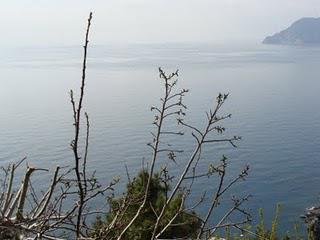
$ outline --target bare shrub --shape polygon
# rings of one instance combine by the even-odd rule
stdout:
[[[101,230],[94,239],[128,239],[127,234],[147,207],[154,209],[153,213],[154,223],[150,228],[150,239],[159,239],[166,234],[169,229],[178,224],[183,225],[183,222],[176,222],[182,216],[193,214],[199,224],[194,235],[198,239],[207,239],[215,235],[216,231],[227,226],[240,226],[250,221],[250,215],[240,206],[250,197],[232,198],[232,207],[219,219],[215,216],[214,211],[219,205],[223,196],[233,185],[247,177],[249,169],[246,165],[236,177],[228,181],[226,177],[228,166],[228,160],[224,155],[219,162],[210,164],[207,171],[203,172],[199,167],[199,163],[202,159],[202,152],[204,148],[216,143],[226,143],[236,148],[236,142],[242,138],[237,136],[225,137],[225,129],[221,124],[232,115],[220,115],[220,111],[228,97],[228,94],[219,94],[216,99],[216,103],[206,114],[207,120],[203,127],[193,126],[184,119],[186,114],[187,107],[184,103],[184,97],[189,91],[185,89],[176,91],[178,71],[168,74],[159,67],[159,76],[163,83],[163,95],[159,105],[151,108],[155,115],[153,123],[155,128],[152,134],[152,140],[148,145],[152,151],[152,155],[146,167],[141,168],[146,177],[142,187],[142,195],[134,196],[128,191],[118,203],[117,210],[113,212],[112,219],[106,224],[101,224]],[[73,115],[74,137],[71,143],[74,159],[72,166],[56,167],[51,182],[46,191],[40,194],[34,191],[31,182],[32,174],[37,171],[49,171],[44,169],[27,166],[21,186],[17,188],[13,185],[16,171],[22,161],[3,169],[4,174],[0,199],[0,224],[2,239],[24,236],[28,236],[34,239],[69,239],[75,236],[79,239],[88,238],[92,227],[87,221],[88,216],[97,216],[102,213],[95,211],[90,211],[90,201],[108,191],[112,191],[119,179],[113,179],[107,186],[102,186],[93,173],[87,173],[87,166],[88,162],[87,156],[89,144],[90,126],[88,114],[82,112],[82,105],[85,93],[87,54],[92,14],[90,12],[85,39],[81,82],[79,100],[75,100],[73,91],[69,92]],[[191,203],[189,198],[194,189],[195,183],[204,177],[210,181],[212,176],[218,176],[216,191],[210,195],[203,193],[197,202]],[[189,157],[180,162],[179,155],[184,150],[175,148],[175,143],[168,143],[165,137],[170,136],[182,137],[187,131],[194,140],[194,149]],[[165,194],[161,205],[156,208],[150,201],[150,195],[155,175],[159,174]],[[170,161],[183,163],[180,173],[176,175],[172,174],[167,161],[162,157],[165,153]],[[80,151],[79,143],[81,126],[81,120],[84,116],[86,121],[85,147]],[[175,120],[185,131],[168,130],[166,122]],[[134,203],[136,207],[131,218],[124,222],[123,217]],[[237,222],[228,221],[233,213],[240,213],[243,217],[241,221]],[[204,216],[196,215],[195,210],[201,205],[208,210]],[[180,207],[172,208],[172,203],[179,199]],[[215,218],[216,225],[209,224],[211,218]],[[203,205],[205,199],[210,199],[210,204]],[[30,202],[29,207],[25,206],[26,201]],[[79,154],[83,151],[83,157]],[[184,204],[188,201],[188,207]]]

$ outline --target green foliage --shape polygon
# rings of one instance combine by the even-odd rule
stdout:
[[[276,211],[275,216],[272,222],[270,237],[270,240],[276,240],[277,238],[277,228],[279,220],[280,209],[280,205],[278,204],[276,207]]]
[[[271,230],[268,230],[265,225],[264,217],[264,213],[262,209],[259,210],[259,223],[256,227],[256,231],[257,239],[260,240],[268,239],[271,240],[276,240],[278,239],[277,234],[277,229],[279,221],[279,217],[281,208],[279,203],[276,207],[276,210],[274,218],[272,221],[271,228]],[[283,238],[286,239],[287,235]]]
[[[304,239],[302,235],[301,237],[301,233],[300,226],[299,224],[295,224],[294,226],[295,238],[293,239],[298,240],[302,240]],[[312,232],[308,231],[308,238],[306,239],[311,240],[313,240],[314,239],[312,235]]]
[[[279,236],[278,231],[279,219],[281,207],[279,203],[276,207],[275,215],[271,223],[270,229],[266,226],[264,212],[261,208],[259,211],[259,223],[255,226],[249,225],[240,227],[242,230],[240,234],[231,231],[230,227],[226,228],[225,236],[224,239],[229,240],[286,240],[300,240],[304,239],[300,233],[299,225],[296,223],[294,230],[294,234],[293,236],[288,233],[284,234],[283,236]],[[313,237],[308,237],[307,240],[313,240]]]
[[[134,216],[142,202],[148,177],[147,171],[142,171],[127,185],[126,192],[123,197],[110,199],[110,208],[109,212],[104,219],[98,217],[93,226],[92,238],[93,237],[100,239],[112,239],[119,234]],[[155,174],[151,181],[149,193],[147,199],[147,204],[138,218],[125,234],[124,239],[140,240],[149,239],[151,238],[154,225],[156,221],[156,216],[161,210],[165,203],[167,194],[170,187],[163,183],[159,174]],[[183,194],[178,194],[172,201],[168,207],[161,222],[160,221],[159,229],[164,228],[167,224],[179,210],[181,206],[183,210],[178,215],[174,221],[172,226],[167,229],[161,236],[161,238],[194,238],[200,226],[200,222],[194,212],[187,212],[183,203]],[[112,229],[108,229],[112,221],[121,210],[121,206],[123,206],[126,205],[125,210],[120,214],[116,223]]]
[[[268,236],[268,232],[265,227],[264,216],[264,214],[263,209],[259,209],[259,223],[256,228],[256,232],[260,239],[263,239],[267,237]]]
[[[293,239],[288,235],[290,234],[284,234],[283,236],[279,236],[278,233],[279,218],[281,209],[281,205],[279,204],[277,204],[274,217],[271,223],[271,228],[270,230],[265,226],[264,213],[262,209],[259,210],[259,222],[257,226],[256,227],[256,234],[255,238],[251,238],[251,239],[264,240],[266,239],[271,240],[278,240],[283,239],[281,240],[286,240]]]
[[[281,207],[279,203],[276,207],[275,215],[271,223],[271,225],[269,229],[265,223],[264,211],[261,208],[259,211],[259,223],[255,226],[249,225],[241,227],[241,234],[237,234],[231,231],[230,227],[226,228],[225,236],[224,239],[229,240],[286,240],[301,240],[305,239],[312,240],[316,240],[309,228],[308,231],[308,235],[304,237],[301,232],[301,228],[300,224],[295,224],[292,233],[287,232],[287,233],[280,236],[278,232],[279,219]]]

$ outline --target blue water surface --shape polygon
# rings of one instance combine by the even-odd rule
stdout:
[[[150,160],[150,151],[146,145],[151,139],[153,115],[150,111],[150,106],[159,103],[162,91],[157,69],[160,65],[168,72],[180,69],[179,87],[188,88],[190,92],[185,99],[188,109],[186,119],[200,128],[204,126],[206,118],[204,113],[213,105],[215,97],[220,91],[231,94],[221,113],[232,113],[232,119],[226,121],[227,136],[239,135],[243,138],[236,149],[224,144],[209,146],[203,151],[203,158],[200,163],[200,171],[205,171],[211,162],[217,163],[223,153],[230,159],[229,177],[235,177],[245,164],[251,165],[250,177],[246,181],[238,185],[225,196],[225,202],[233,195],[243,196],[252,193],[252,198],[246,206],[256,218],[258,208],[264,208],[267,220],[272,218],[276,204],[281,203],[282,207],[280,227],[282,231],[290,229],[303,213],[305,208],[317,203],[318,199],[320,178],[320,113],[319,109],[320,95],[320,48],[314,47],[245,46],[222,46],[207,44],[134,44],[126,45],[91,46],[89,51],[87,81],[84,105],[90,116],[91,130],[89,157],[91,171],[97,170],[97,175],[103,183],[108,183],[113,176],[122,176],[122,187],[126,180],[124,164],[127,164],[131,172],[137,172],[142,162]],[[79,93],[82,47],[53,47],[43,48],[27,47],[3,50],[0,59],[1,80],[0,97],[1,116],[0,121],[0,164],[4,165],[27,156],[29,164],[52,169],[57,165],[66,165],[72,163],[72,152],[69,145],[73,135],[71,106],[69,99],[69,90],[73,89]],[[170,164],[170,169],[177,174],[194,148],[194,143],[189,133],[182,137],[171,139],[179,147],[186,151],[177,158],[177,165]],[[196,183],[191,200],[196,200],[206,188],[212,191],[216,186],[216,178],[203,178]],[[40,187],[49,183],[49,174],[34,176]],[[175,127],[176,121],[168,121],[168,127]],[[203,213],[207,210],[203,205],[198,211]]]

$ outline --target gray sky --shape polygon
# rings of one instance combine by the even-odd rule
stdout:
[[[286,27],[294,21],[305,16],[320,16],[320,0],[314,0],[18,0],[1,0],[0,17],[1,24],[0,28],[1,32],[0,44],[5,46],[12,45],[70,45],[82,43],[84,30],[89,11],[93,11],[94,15],[93,25],[91,38],[94,43],[99,44],[114,42],[128,43],[145,42],[208,42],[217,43],[226,42],[261,41],[267,35],[278,31]]]

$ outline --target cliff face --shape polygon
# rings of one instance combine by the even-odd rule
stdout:
[[[271,36],[266,37],[263,42],[265,44],[272,44],[295,45],[301,45],[320,44],[320,18],[303,18],[293,23],[289,28],[282,31]]]

